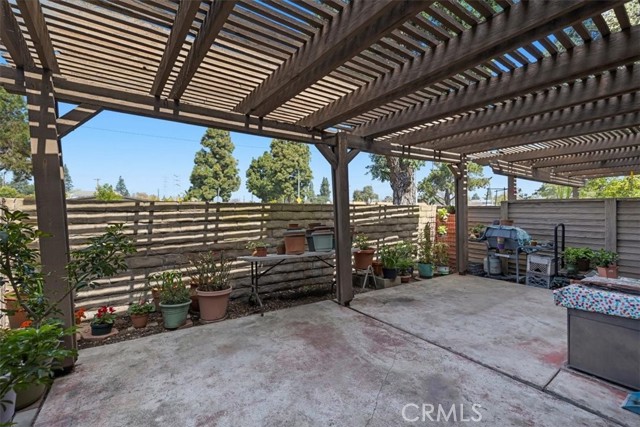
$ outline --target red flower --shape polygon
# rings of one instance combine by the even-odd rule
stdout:
[[[25,320],[27,321],[23,321],[20,326],[22,328],[26,328],[31,326],[32,325],[32,321],[30,320]]]

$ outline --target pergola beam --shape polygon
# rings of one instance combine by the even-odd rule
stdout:
[[[360,88],[300,120],[299,124],[311,127],[322,128],[331,126],[380,106],[473,67],[500,54],[514,50],[523,45],[543,37],[554,31],[568,26],[622,3],[622,1],[582,2],[573,0],[569,1],[545,3],[544,7],[534,8],[533,3],[522,2],[511,7],[507,13],[500,14],[448,41],[437,46],[422,56],[365,86]]]
[[[343,8],[341,13],[296,52],[280,67],[236,106],[235,111],[261,117],[265,116],[367,48],[381,38],[430,5],[433,1],[414,1],[378,0],[374,2],[366,0],[353,0]]]
[[[506,162],[499,160],[491,162],[489,165],[494,173],[501,175],[518,177],[523,179],[575,187],[581,187],[584,185],[584,181],[579,179],[560,175],[543,170],[535,169],[528,166],[520,165]]]
[[[640,168],[640,157],[636,152],[635,156],[631,154],[622,159],[607,159],[599,161],[586,163],[568,164],[552,167],[553,171],[557,173],[567,173],[578,172],[586,170],[605,169],[603,170],[619,167],[633,167]]]
[[[169,97],[174,100],[180,99],[209,51],[212,45],[225,23],[229,15],[235,6],[237,2],[236,0],[215,0],[208,12],[199,32],[195,39],[170,92]]]
[[[20,10],[23,19],[27,28],[40,62],[45,70],[49,70],[55,73],[59,73],[60,71],[56,58],[54,48],[47,27],[42,10],[41,6],[39,1],[23,0],[17,0],[17,5]]]
[[[0,39],[7,50],[17,68],[34,68],[35,64],[31,55],[27,44],[21,31],[14,13],[8,0],[0,0]]]
[[[100,112],[102,111],[102,108],[94,105],[87,104],[83,104],[78,106],[61,117],[57,121],[58,137],[62,138],[70,133],[74,130],[94,117]]]
[[[543,148],[511,154],[501,155],[497,155],[491,158],[484,158],[473,160],[477,163],[482,164],[486,164],[494,159],[500,159],[507,162],[541,161],[545,159],[554,159],[560,156],[571,155],[594,152],[611,149],[617,149],[640,146],[640,135],[636,134],[629,135],[603,138],[587,142],[580,142],[568,141],[570,144],[549,148]]]
[[[425,143],[513,121],[528,117],[547,113],[635,91],[640,90],[640,65],[632,65],[623,69],[613,70],[605,74],[549,89],[541,93],[530,94],[510,101],[491,109],[487,109],[419,130],[392,138],[391,141],[403,145],[412,145]],[[362,130],[355,133],[361,134]]]
[[[419,145],[427,148],[449,150],[461,149],[465,151],[470,150],[482,143],[491,143],[498,135],[501,139],[530,134],[556,128],[564,127],[580,123],[589,122],[617,115],[640,111],[640,93],[635,93],[621,95],[615,98],[603,99],[590,104],[576,106],[526,118],[454,136],[433,141]]]
[[[161,96],[166,83],[185,41],[187,35],[192,26],[201,2],[193,1],[183,1],[179,3],[174,22],[161,60],[150,93],[155,96]]]
[[[601,150],[594,152],[583,154],[578,154],[566,156],[560,156],[548,158],[533,162],[530,166],[537,168],[541,168],[560,167],[564,165],[574,165],[584,163],[589,163],[625,159],[632,157],[636,157],[640,156],[640,145],[635,145],[628,149],[608,150]]]
[[[554,140],[581,136],[596,133],[616,130],[633,127],[640,125],[640,110],[636,112],[618,116],[604,118],[590,122],[580,123],[564,127],[551,129],[526,135],[495,139],[491,141],[466,146],[453,149],[453,151],[467,154],[531,144],[539,143]]]
[[[359,135],[377,136],[446,118],[492,104],[546,89],[552,86],[609,70],[621,65],[625,65],[640,59],[640,44],[636,42],[640,36],[640,27],[633,27],[627,31],[613,34],[604,39],[582,45],[560,55],[548,57],[538,62],[516,69],[509,74],[487,79],[444,96],[426,102],[418,106],[407,109],[401,113],[386,117],[363,126],[356,131]]]
[[[637,175],[640,171],[640,165],[635,165],[631,166],[627,166],[608,168],[600,168],[589,170],[584,170],[573,172],[568,172],[567,175],[571,177],[576,177],[589,179],[593,178],[602,177],[607,177],[624,176],[633,173]]]

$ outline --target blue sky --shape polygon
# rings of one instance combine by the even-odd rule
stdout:
[[[76,189],[94,190],[97,178],[102,183],[116,184],[119,176],[123,177],[130,192],[142,192],[164,196],[175,196],[188,190],[194,155],[200,147],[200,140],[206,129],[202,127],[104,111],[64,138],[62,142],[64,158]],[[233,194],[232,198],[248,202],[252,200],[252,196],[245,187],[245,174],[251,160],[269,149],[270,138],[264,138],[232,132],[231,136],[236,148],[234,155],[238,160],[242,183],[239,191]],[[350,193],[370,183],[381,198],[391,194],[390,184],[374,181],[366,173],[366,167],[370,162],[367,154],[359,154],[350,165]],[[323,177],[330,178],[330,166],[313,145],[311,164],[314,177],[314,190],[318,191]],[[519,185],[527,193],[534,191],[540,184],[520,180]],[[491,187],[506,187],[506,178],[500,176],[493,176]],[[418,181],[428,174],[431,166],[429,164],[417,172]],[[74,106],[60,104],[61,115]],[[492,176],[490,168],[485,168],[485,175]]]

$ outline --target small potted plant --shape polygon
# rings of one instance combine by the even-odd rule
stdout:
[[[424,228],[418,243],[419,250],[418,251],[418,269],[420,277],[427,278],[433,277],[433,260],[432,251],[431,228],[430,223],[427,223]]]
[[[482,237],[483,234],[486,227],[485,225],[481,224],[476,224],[470,228],[470,237],[474,239],[478,239]]]
[[[91,336],[99,336],[106,335],[112,332],[113,325],[116,319],[114,307],[110,306],[101,306],[97,311],[90,323],[91,327]]]
[[[449,212],[447,208],[438,208],[436,212],[438,220],[442,223],[446,223],[448,219],[449,215]]]
[[[156,283],[160,291],[160,308],[162,315],[165,329],[176,329],[185,324],[187,319],[188,312],[191,301],[189,288],[185,286],[182,280],[182,273],[175,271],[167,271],[150,276],[150,279]]]
[[[221,251],[218,256],[213,252],[202,253],[190,259],[192,269],[190,274],[192,283],[196,285],[196,293],[198,297],[200,310],[200,319],[207,322],[221,320],[226,317],[229,300],[232,289],[230,282],[230,275],[232,260],[225,257],[223,252]]]
[[[594,252],[592,257],[592,261],[596,266],[598,271],[598,275],[602,277],[611,278],[618,278],[618,269],[617,262],[619,258],[618,254],[612,251],[610,251],[603,249]]]
[[[252,252],[252,256],[263,257],[267,257],[267,248],[270,246],[266,242],[259,240],[254,241],[249,241],[244,247]]]
[[[80,325],[82,321],[82,320],[86,318],[86,309],[84,308],[77,308],[74,312],[75,325]]]
[[[447,235],[448,232],[447,227],[446,225],[439,225],[436,230],[437,235],[441,238],[442,238]]]
[[[380,258],[382,262],[383,268],[382,266],[383,277],[391,280],[395,280],[397,276],[398,260],[398,253],[396,245],[384,245],[380,250]]]
[[[449,259],[448,251],[449,245],[443,242],[439,242],[433,245],[433,256],[434,262],[437,267],[438,274],[444,275],[449,274],[449,265],[448,267]]]
[[[375,248],[370,244],[367,236],[360,234],[353,239],[353,246],[358,249],[358,250],[353,253],[354,259],[354,268],[360,270],[365,270],[372,265],[373,260],[375,251]]]
[[[155,310],[154,305],[150,303],[143,299],[141,299],[138,303],[134,303],[130,305],[128,311],[130,315],[132,326],[137,329],[145,328],[148,322],[149,314]]]
[[[564,258],[567,268],[567,274],[571,275],[575,275],[579,271],[583,271],[588,269],[591,260],[593,256],[593,252],[590,248],[576,247],[567,247],[564,252]]]

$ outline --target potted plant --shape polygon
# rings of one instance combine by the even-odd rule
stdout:
[[[449,259],[448,251],[449,245],[443,242],[438,242],[433,245],[433,256],[434,262],[437,267],[438,274],[444,275],[449,274],[449,265],[448,267]]]
[[[74,311],[74,315],[75,323],[76,325],[80,325],[82,321],[82,320],[86,318],[86,309],[84,308],[79,308]]]
[[[160,291],[160,309],[162,314],[165,329],[176,329],[186,323],[189,308],[191,301],[189,288],[184,285],[181,273],[176,271],[167,271],[150,276],[150,279],[156,283]]]
[[[439,225],[436,230],[436,232],[440,238],[441,238],[447,235],[448,232],[447,227],[446,225]]]
[[[135,329],[145,328],[148,322],[149,314],[155,310],[154,305],[150,303],[143,299],[141,299],[140,302],[131,304],[128,310],[131,319],[132,325]]]
[[[433,277],[433,260],[432,251],[431,228],[430,223],[426,223],[418,243],[419,250],[418,251],[418,269],[420,277],[427,278]]]
[[[470,237],[476,239],[477,239],[481,238],[483,234],[486,227],[485,225],[481,224],[476,224],[470,228]]]
[[[200,319],[204,321],[216,321],[224,319],[226,317],[229,300],[232,289],[230,282],[231,259],[225,258],[222,250],[217,257],[214,252],[206,252],[190,259],[191,264],[193,268],[190,274],[192,282],[197,285],[196,292],[198,297],[200,309]]]
[[[398,260],[398,253],[396,245],[384,245],[380,250],[380,258],[383,265],[382,269],[384,278],[392,280],[395,280],[397,276]]]
[[[246,249],[248,249],[252,251],[252,256],[262,257],[266,257],[267,255],[267,249],[269,246],[266,242],[259,240],[255,240],[257,241],[252,241],[248,242],[245,246]]]
[[[592,262],[597,266],[598,274],[599,276],[609,278],[618,278],[618,269],[617,262],[619,258],[618,254],[612,251],[610,251],[603,249],[598,250],[593,253]]]
[[[593,252],[590,248],[582,247],[567,247],[564,252],[564,258],[567,268],[567,273],[571,275],[575,275],[579,271],[583,271],[588,269],[590,263],[593,256]]]
[[[353,239],[353,246],[358,249],[358,250],[353,253],[354,259],[354,268],[360,270],[366,270],[370,265],[371,267],[373,261],[375,250],[369,242],[368,237],[364,235],[360,234]]]
[[[133,242],[123,234],[123,226],[119,224],[107,227],[104,234],[91,238],[87,247],[70,252],[70,262],[66,265],[68,287],[58,294],[58,299],[52,301],[42,292],[45,279],[39,261],[40,257],[36,240],[48,237],[31,225],[29,214],[0,207],[0,213],[3,219],[0,223],[0,280],[11,288],[16,296],[16,302],[26,313],[27,318],[19,329],[3,331],[0,335],[0,401],[13,391],[17,391],[16,404],[28,406],[40,397],[53,376],[54,370],[61,366],[60,362],[75,355],[75,350],[63,348],[60,344],[62,339],[75,333],[75,326],[66,329],[61,320],[56,318],[59,303],[71,293],[86,287],[98,287],[97,280],[112,276],[127,269],[125,256],[135,252]],[[0,311],[6,314],[4,307]]]
[[[443,207],[444,208],[438,208],[436,212],[438,220],[442,223],[446,223],[448,219],[449,215],[449,213],[448,209]]]
[[[398,274],[400,277],[402,283],[408,283],[412,277],[413,259],[406,257],[401,257],[398,262]]]
[[[112,332],[113,325],[116,319],[114,307],[110,306],[103,306],[98,309],[91,322],[91,336],[99,336],[106,335]]]

